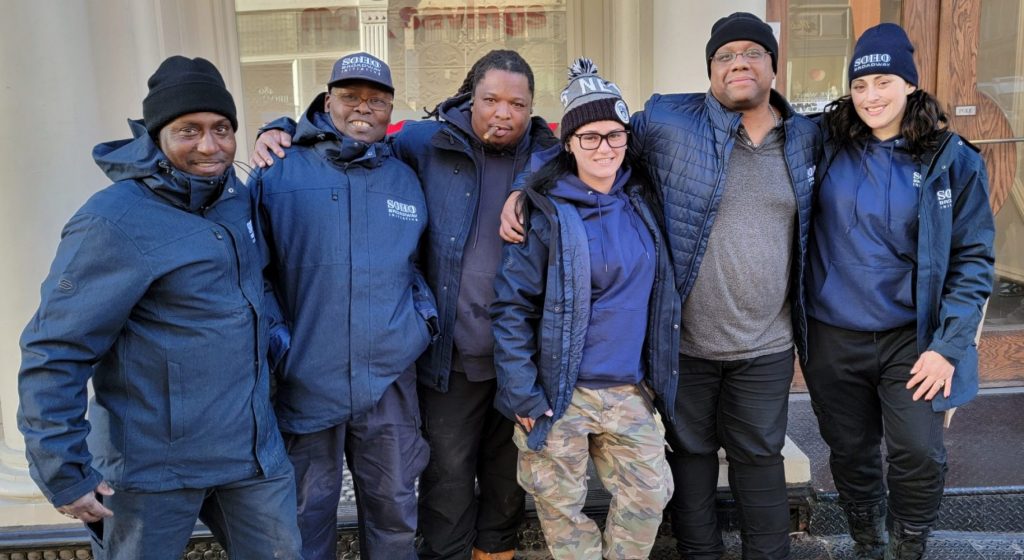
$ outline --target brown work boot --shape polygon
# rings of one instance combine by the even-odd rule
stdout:
[[[488,553],[474,547],[472,551],[472,560],[513,560],[515,554],[515,550],[509,550],[507,551]]]

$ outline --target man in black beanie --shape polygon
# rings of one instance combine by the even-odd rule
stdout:
[[[134,138],[101,144],[92,150],[95,161],[115,183],[92,196],[66,225],[50,272],[42,285],[40,307],[21,337],[18,426],[24,435],[31,476],[59,513],[87,524],[96,560],[180,559],[198,518],[208,526],[233,559],[301,558],[293,473],[269,402],[268,325],[275,319],[276,302],[265,297],[262,276],[267,251],[256,236],[246,187],[233,174],[236,119],[234,102],[215,66],[203,59],[174,56],[164,61],[149,81],[149,93],[143,103],[144,120],[129,122]],[[95,399],[87,406],[87,385],[91,379]]]
[[[668,508],[681,557],[688,559],[718,559],[725,553],[715,510],[720,446],[727,451],[730,485],[740,515],[743,558],[777,560],[790,558],[788,499],[781,451],[785,438],[789,389],[794,369],[794,346],[803,353],[805,319],[802,284],[818,139],[817,126],[794,112],[786,100],[773,89],[779,47],[770,26],[751,13],[734,13],[715,22],[705,52],[711,84],[707,94],[654,95],[633,118],[630,144],[663,192],[665,217],[683,309],[677,394],[674,409],[665,414],[671,451],[668,456],[677,488]]]
[[[782,453],[785,438],[789,389],[794,369],[794,346],[804,354],[806,325],[802,283],[816,156],[819,146],[818,126],[794,112],[786,100],[772,89],[777,63],[778,44],[770,26],[753,14],[736,12],[715,22],[705,52],[711,86],[707,93],[655,95],[632,117],[629,147],[662,191],[666,227],[683,308],[682,324],[670,327],[681,332],[676,404],[663,412],[676,491],[668,507],[680,555],[686,559],[717,559],[725,552],[716,513],[719,447],[725,448],[729,463],[729,481],[740,515],[744,559],[786,559],[790,556],[788,504]],[[505,203],[502,234],[506,241],[521,242],[512,203]]]

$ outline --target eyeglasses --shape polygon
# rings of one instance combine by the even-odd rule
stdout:
[[[573,134],[573,136],[579,139],[580,147],[585,150],[594,150],[598,149],[603,141],[607,141],[609,148],[620,148],[626,146],[628,139],[628,131],[624,130],[617,130],[604,134],[593,133]]]
[[[771,55],[770,51],[766,51],[755,48],[751,48],[741,52],[720,52],[713,55],[710,59],[716,63],[721,64],[730,64],[738,57],[742,57],[749,62],[758,62],[766,55]]]
[[[383,98],[375,97],[365,98],[350,92],[340,91],[333,94],[335,98],[339,100],[343,105],[354,108],[359,106],[365,101],[371,110],[381,112],[388,110],[393,105],[392,101]]]

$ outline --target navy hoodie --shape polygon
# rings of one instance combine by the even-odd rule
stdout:
[[[883,331],[914,323],[916,316],[914,300],[914,273],[916,266],[918,223],[918,193],[921,182],[919,168],[900,137],[884,141],[872,138],[864,142],[858,142],[839,152],[829,167],[819,190],[815,223],[809,246],[809,286],[807,313],[817,320],[836,327],[860,331]]]
[[[648,305],[655,274],[655,250],[652,237],[633,208],[624,189],[630,178],[630,170],[620,170],[609,193],[604,194],[588,186],[577,176],[569,175],[556,181],[549,194],[570,201],[577,208],[587,233],[591,267],[591,312],[578,380],[578,386],[597,388],[639,383],[643,376],[642,353],[647,325]]]
[[[526,166],[531,141],[530,120],[517,146],[503,150],[493,150],[479,142],[472,128],[470,102],[466,102],[445,112],[445,118],[464,133],[470,141],[477,169],[480,194],[473,223],[463,251],[461,276],[453,338],[455,351],[453,369],[464,372],[471,381],[483,381],[495,378],[492,329],[489,309],[494,300],[494,278],[500,266],[503,242],[499,236],[500,214],[516,174]]]

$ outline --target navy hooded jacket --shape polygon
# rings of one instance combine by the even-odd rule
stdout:
[[[721,199],[727,168],[742,114],[727,109],[710,92],[703,94],[653,95],[631,121],[630,152],[644,165],[663,196],[666,227],[676,274],[675,280],[681,299],[685,301],[696,279]],[[804,356],[806,347],[806,323],[803,282],[815,167],[820,149],[820,134],[816,124],[793,111],[784,98],[772,89],[771,102],[781,113],[785,137],[785,157],[792,181],[798,213],[794,239],[778,241],[791,244],[793,253],[790,299],[795,341],[798,351]]]
[[[529,417],[537,420],[527,438],[527,445],[534,450],[542,450],[553,423],[563,416],[569,405],[578,380],[591,319],[592,284],[590,251],[586,227],[574,203],[551,194],[545,196],[532,189],[525,189],[529,211],[526,239],[522,244],[505,244],[502,267],[495,282],[496,300],[491,310],[495,337],[495,362],[498,373],[498,389],[494,406],[508,418]],[[650,294],[642,356],[646,380],[655,394],[655,404],[668,421],[672,421],[678,381],[679,323],[681,316],[681,303],[673,281],[673,272],[667,244],[652,210],[643,199],[639,184],[632,182],[624,187],[632,207],[653,238],[656,258],[654,281]],[[543,415],[549,408],[554,414],[550,417]]]
[[[275,165],[255,172],[249,183],[259,208],[260,225],[271,248],[275,273],[270,274],[289,330],[290,346],[278,367],[275,407],[282,430],[289,433],[310,433],[338,425],[371,409],[397,377],[410,368],[432,339],[431,324],[437,316],[433,297],[415,264],[417,247],[427,224],[427,209],[419,181],[409,167],[394,157],[386,142],[364,144],[340,134],[324,111],[324,92],[314,100],[298,124],[292,145]],[[275,332],[277,345],[284,349],[289,343]]]
[[[483,156],[479,142],[465,130],[451,121],[459,118],[453,115],[469,103],[470,93],[447,100],[441,106],[439,119],[407,123],[393,139],[396,155],[412,167],[422,182],[427,205],[430,211],[430,223],[420,257],[425,269],[426,278],[438,301],[440,339],[427,350],[417,363],[419,383],[436,390],[447,393],[454,345],[454,331],[462,272],[463,253],[468,242],[480,195],[480,161]],[[532,117],[528,141],[520,160],[525,165],[531,154],[557,143],[546,122],[538,117]]]
[[[994,276],[994,221],[989,203],[987,170],[978,150],[952,132],[944,132],[937,150],[924,155],[919,163],[918,214],[916,244],[916,279],[913,285],[913,300],[916,312],[917,349],[919,354],[929,350],[937,352],[955,366],[948,399],[941,390],[931,401],[933,410],[942,411],[965,404],[976,396],[978,389],[978,356],[975,342],[985,303],[991,292]],[[826,137],[819,172],[823,177],[835,155],[836,145]]]
[[[97,163],[116,183],[92,196],[66,225],[49,274],[41,286],[41,305],[22,335],[18,422],[25,439],[31,475],[54,506],[62,506],[90,492],[104,479],[116,490],[150,492],[209,487],[281,471],[287,463],[284,448],[269,402],[269,373],[265,359],[268,341],[262,274],[265,260],[252,226],[249,195],[231,170],[217,178],[191,176],[174,169],[139,121],[132,124],[135,139],[100,144],[92,152]],[[86,420],[87,381],[92,378],[95,395]]]

